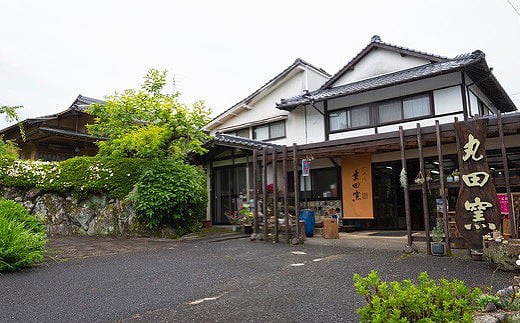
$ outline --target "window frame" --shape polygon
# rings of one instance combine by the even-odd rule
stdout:
[[[327,121],[330,125],[330,114],[344,111],[348,114],[348,110],[366,106],[369,110],[369,116],[370,124],[365,126],[350,127],[334,130],[329,129],[328,133],[332,134],[350,131],[370,128],[384,126],[406,122],[414,121],[433,117],[435,116],[434,107],[433,91],[427,91],[395,98],[387,99],[374,102],[341,108],[327,111]],[[415,97],[428,97],[429,105],[429,113],[423,116],[408,118],[404,118],[404,106],[403,101]],[[391,103],[396,101],[400,103],[401,119],[385,122],[379,122],[379,106],[384,104]],[[347,117],[347,125],[348,123],[348,115]]]
[[[259,125],[252,127],[252,139],[255,140],[260,140],[265,142],[286,138],[287,133],[286,130],[286,120],[278,120],[280,121],[276,121]],[[283,125],[283,135],[281,136],[276,137],[272,137],[271,131],[271,127],[275,124],[277,124],[280,123]],[[262,127],[266,127],[267,125],[268,131],[268,139],[257,139],[256,136],[255,130],[258,128]]]

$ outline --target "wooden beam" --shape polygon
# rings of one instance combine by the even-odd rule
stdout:
[[[284,210],[285,226],[285,230],[286,242],[288,243],[290,242],[289,233],[289,222],[288,199],[288,192],[287,169],[287,146],[284,145],[282,148],[282,153],[283,159],[282,163],[283,181],[283,200]]]
[[[427,188],[424,159],[422,147],[421,128],[418,122],[416,126],[417,135],[418,149],[420,165],[420,172],[424,180],[421,186],[422,198],[422,202],[424,221],[425,232],[427,243],[427,253],[431,255],[430,234],[429,217],[428,202],[428,198],[427,194],[428,194]]]
[[[513,212],[512,207],[512,199],[508,163],[507,154],[504,142],[504,137],[502,125],[502,120],[501,113],[499,110],[497,115],[498,121],[498,128],[502,158],[503,163],[504,167],[505,183],[507,195],[508,203],[509,219],[511,227],[511,235],[513,239],[518,239],[518,229],[516,221],[516,217]]]
[[[277,152],[276,148],[273,148],[272,153],[273,176],[273,205],[274,227],[274,242],[277,243],[279,242],[279,233],[278,212],[278,192],[277,182],[278,184],[277,177],[277,165],[276,156]]]
[[[267,207],[267,188],[266,190],[267,184],[267,147],[264,147],[262,153],[262,162],[263,166],[262,173],[262,190],[263,194],[262,203],[262,207],[264,227],[264,241],[267,241],[268,235],[268,228]]]
[[[297,147],[295,143],[293,143],[293,169],[294,189],[295,211],[295,216],[296,220],[295,227],[295,236],[297,242],[298,240],[298,243],[300,238],[299,221],[299,183],[298,164],[297,151]]]
[[[407,184],[403,188],[404,195],[405,209],[405,214],[407,230],[407,242],[408,252],[412,252],[412,229],[410,209],[409,191]],[[399,127],[400,139],[401,165],[403,170],[408,176],[407,169],[405,150],[404,138],[403,127],[401,126]]]
[[[258,163],[257,157],[258,153],[256,149],[254,150],[253,151],[252,172],[253,182],[253,189],[254,209],[254,232],[255,236],[259,233],[258,212],[259,203],[258,198],[258,186],[257,182],[258,172],[258,167],[257,169]]]
[[[438,119],[435,122],[436,127],[437,141],[437,149],[439,165],[440,187],[440,191],[443,205],[442,212],[443,213],[444,229],[443,227],[445,237],[446,247],[446,251],[447,255],[451,255],[451,246],[449,233],[448,216],[448,207],[447,203],[445,187],[444,178],[444,163],[443,159],[442,146],[440,134],[440,125]]]

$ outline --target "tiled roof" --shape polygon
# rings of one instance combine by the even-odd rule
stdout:
[[[283,99],[276,105],[281,109],[290,109],[299,105],[308,103],[360,92],[393,85],[412,80],[441,74],[461,68],[461,67],[470,65],[484,58],[484,54],[480,51],[476,51],[472,53],[459,56],[453,59],[444,61],[427,64],[391,73],[378,76],[336,87],[317,90],[304,95],[297,96],[287,99]]]
[[[431,62],[439,62],[444,61],[449,59],[443,56],[416,50],[405,47],[383,42],[378,35],[374,35],[371,39],[370,43],[343,67],[321,86],[320,89],[325,89],[331,87],[333,83],[337,81],[344,73],[355,65],[366,55],[371,51],[378,48],[384,49],[399,53],[403,55],[407,55],[411,56],[425,59]]]
[[[274,77],[268,81],[258,89],[242,100],[238,102],[218,115],[210,121],[206,127],[211,126],[214,122],[218,120],[230,112],[232,112],[234,108],[236,108],[244,104],[249,104],[254,98],[271,85],[287,76],[292,70],[299,66],[306,66],[319,72],[328,77],[332,76],[321,68],[315,66],[311,64],[300,58],[297,58],[293,63],[281,72]]]
[[[224,144],[224,145],[228,144],[242,146],[246,148],[260,149],[264,147],[278,147],[279,145],[274,144],[242,137],[219,133],[218,133],[209,141],[204,145],[208,146],[216,144]]]
[[[87,97],[80,94],[79,94],[75,101],[72,104],[69,108],[70,109],[75,109],[80,111],[83,112],[87,109],[90,104],[99,103],[103,104],[106,102],[105,101],[98,99]]]

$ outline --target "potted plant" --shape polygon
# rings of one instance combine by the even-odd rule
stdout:
[[[252,212],[251,213],[249,204],[243,204],[241,209],[240,209],[239,213],[241,217],[241,221],[243,225],[244,231],[244,233],[248,234],[252,234],[253,232],[253,228],[252,228],[254,216]]]
[[[240,223],[241,217],[238,212],[234,211],[236,212],[225,212],[225,214],[229,221],[232,226],[232,231],[235,232],[238,230],[237,227]]]
[[[445,254],[445,244],[443,241],[443,231],[439,221],[437,221],[437,225],[433,228],[432,233],[432,238],[431,247],[432,255],[439,256],[444,256]]]

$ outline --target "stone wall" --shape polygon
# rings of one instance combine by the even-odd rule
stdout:
[[[123,202],[117,199],[108,199],[102,195],[91,195],[81,201],[71,196],[63,196],[57,193],[43,192],[37,189],[22,190],[24,189],[2,187],[0,190],[0,197],[17,201],[26,207],[32,215],[39,219],[45,224],[48,234],[56,234],[71,235],[75,234],[94,235],[114,235],[133,234],[137,232],[135,221],[135,213],[131,204]]]

